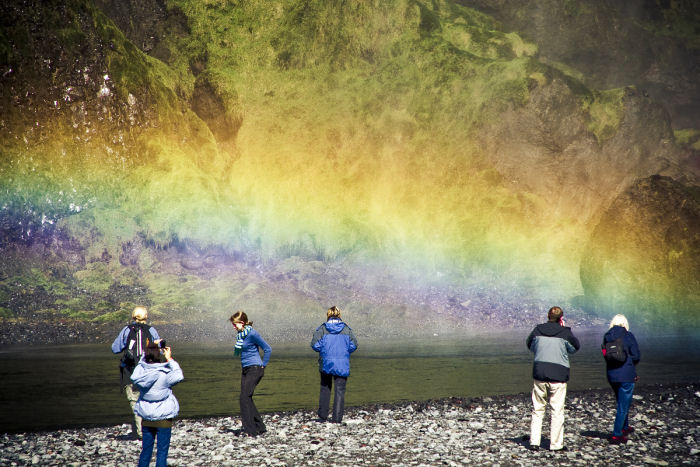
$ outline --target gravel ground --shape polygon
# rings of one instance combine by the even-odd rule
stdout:
[[[529,394],[474,398],[453,398],[443,400],[347,408],[342,424],[317,423],[313,411],[301,411],[264,414],[269,432],[255,439],[236,435],[241,423],[237,417],[178,420],[173,430],[169,459],[170,466],[307,465],[380,465],[405,466],[462,465],[700,465],[700,382],[694,384],[638,387],[630,414],[635,431],[626,445],[612,446],[608,441],[614,414],[614,399],[612,391],[597,390],[568,393],[565,443],[567,450],[563,452],[548,452],[549,411],[546,416],[541,451],[534,452],[527,450],[531,403]],[[0,435],[0,466],[25,465],[80,466],[91,465],[118,466],[136,463],[141,443],[130,438],[128,424],[105,427]]]

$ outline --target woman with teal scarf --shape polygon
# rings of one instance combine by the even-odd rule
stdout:
[[[238,311],[230,317],[230,321],[237,332],[236,342],[234,348],[234,354],[241,357],[242,374],[241,379],[240,404],[240,412],[242,424],[241,434],[249,436],[256,436],[266,432],[266,427],[253,401],[254,390],[264,375],[264,369],[268,364],[271,353],[271,348],[253,327],[246,314],[242,311]],[[263,358],[260,357],[260,349],[263,349]]]

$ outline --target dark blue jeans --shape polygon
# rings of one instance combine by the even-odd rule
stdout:
[[[635,383],[631,382],[626,382],[620,383],[610,382],[610,384],[615,393],[617,403],[615,420],[613,430],[613,436],[622,436],[623,430],[629,428],[628,419],[628,415],[633,395]]]
[[[332,384],[335,383],[334,399],[333,406],[333,422],[339,423],[342,421],[344,409],[344,399],[347,381],[347,377],[338,376],[320,372],[320,391],[318,415],[320,419],[325,420],[328,418]]]
[[[161,428],[142,426],[142,451],[140,455],[138,467],[148,467],[151,459],[155,439],[157,439],[156,467],[167,467],[167,459],[171,435],[171,428]]]

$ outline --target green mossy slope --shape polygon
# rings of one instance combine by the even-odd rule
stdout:
[[[512,32],[506,33],[492,17],[447,1],[348,1],[293,0],[256,2],[168,0],[160,14],[182,17],[185,24],[158,38],[160,60],[142,53],[90,0],[62,2],[15,2],[4,5],[0,55],[8,59],[3,72],[3,109],[0,170],[1,236],[18,251],[5,257],[0,282],[0,306],[17,315],[48,312],[95,320],[122,319],[134,303],[146,303],[162,319],[200,319],[203,312],[221,313],[234,299],[275,301],[273,293],[246,288],[263,267],[280,295],[302,303],[321,299],[321,294],[303,283],[291,292],[284,288],[289,273],[274,274],[277,263],[294,256],[310,264],[343,265],[351,275],[377,264],[421,281],[474,286],[486,277],[564,298],[579,292],[577,254],[588,227],[549,208],[547,198],[519,189],[497,172],[482,142],[496,136],[485,131],[505,116],[532,103],[533,94],[562,85],[578,104],[560,117],[561,108],[537,109],[554,120],[570,117],[587,122],[586,130],[602,145],[619,133],[625,108],[622,90],[590,91],[579,80],[537,60],[537,47]],[[46,298],[35,303],[23,298],[29,293]],[[563,271],[555,277],[549,273],[554,265]]]

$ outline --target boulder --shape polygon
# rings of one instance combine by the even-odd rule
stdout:
[[[670,324],[700,324],[700,189],[696,186],[687,186],[669,177],[653,176],[637,181],[620,195],[603,213],[583,253],[580,271],[586,305],[599,314],[611,316],[615,313],[625,313],[647,322],[663,321]]]

